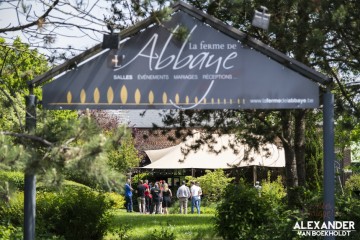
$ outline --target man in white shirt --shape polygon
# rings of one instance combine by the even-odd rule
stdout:
[[[180,207],[180,214],[182,213],[187,214],[188,199],[191,195],[189,187],[188,187],[184,184],[187,182],[183,181],[182,184],[183,185],[179,187],[177,191],[177,198],[179,199]]]
[[[192,180],[191,183],[191,189],[190,187],[192,203],[191,208],[191,213],[194,213],[194,206],[196,207],[198,215],[199,213],[200,215],[200,201],[202,192],[198,182],[195,184]]]

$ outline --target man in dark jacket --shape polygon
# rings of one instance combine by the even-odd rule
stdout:
[[[160,212],[160,203],[161,191],[159,187],[159,183],[157,181],[154,186],[154,187],[151,188],[151,192],[153,204],[154,212],[157,214],[161,213]]]
[[[139,212],[144,214],[146,213],[145,202],[145,194],[146,188],[143,183],[143,180],[139,180],[137,188],[137,199],[139,208]]]

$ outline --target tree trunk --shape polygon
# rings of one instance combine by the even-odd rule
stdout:
[[[294,111],[294,118],[295,116],[294,125],[294,143],[295,149],[298,178],[298,182],[299,186],[306,186],[306,177],[305,154],[305,122],[306,110],[299,109]],[[307,46],[303,43],[307,41],[310,30],[309,21],[309,1],[300,1],[298,5],[298,12],[297,21],[298,21],[296,33],[296,43],[295,47],[294,52],[295,59],[307,65],[309,64],[307,56],[308,52]]]
[[[297,163],[296,165],[296,163],[295,152],[292,146],[286,145],[284,145],[285,154],[286,166],[286,184],[288,189],[293,188],[298,186]]]
[[[296,164],[298,179],[298,185],[301,186],[305,186],[306,184],[306,172],[305,151],[305,122],[306,110],[296,110],[295,113],[295,138],[294,142],[295,146],[295,152]]]
[[[296,161],[295,150],[293,142],[293,120],[292,116],[291,111],[287,110],[283,110],[281,114],[282,114],[281,120],[282,126],[282,140],[285,153],[286,171],[286,182],[288,202],[289,206],[294,206],[297,202],[297,196],[294,190],[298,185],[298,181]]]

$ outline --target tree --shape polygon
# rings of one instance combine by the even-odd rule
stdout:
[[[0,119],[0,126],[1,126],[8,130],[13,129],[23,131],[24,129],[24,122],[22,119],[25,114],[23,110],[25,106],[24,98],[29,92],[27,85],[27,81],[31,80],[35,76],[45,72],[48,68],[46,60],[38,54],[37,50],[30,50],[28,45],[22,43],[18,37],[11,46],[6,45],[4,39],[0,38],[0,85],[1,97],[2,119]],[[35,94],[39,96],[40,91],[35,91]]]
[[[133,168],[139,166],[140,160],[139,154],[137,150],[134,145],[134,139],[132,138],[130,130],[126,130],[126,127],[122,127],[124,135],[121,139],[116,137],[116,134],[114,134],[115,141],[113,141],[112,149],[108,153],[108,159],[110,166],[116,170],[125,174]]]
[[[1,15],[9,16],[8,22],[0,27],[0,34],[10,42],[15,38],[20,35],[31,47],[41,49],[47,54],[50,60],[54,60],[55,57],[67,58],[79,50],[83,50],[85,46],[75,48],[69,44],[65,44],[57,43],[57,38],[67,42],[71,39],[78,38],[84,39],[89,38],[98,43],[102,33],[105,33],[106,26],[103,19],[97,17],[95,12],[107,7],[98,3],[100,2],[63,0],[53,0],[27,1],[5,1],[0,4]],[[68,54],[60,50],[65,50],[69,52]],[[59,47],[54,47],[55,44]]]
[[[0,102],[2,117],[0,121],[0,138],[1,146],[0,169],[14,169],[36,173],[46,182],[53,184],[60,184],[65,170],[76,166],[78,172],[82,172],[84,176],[90,176],[103,185],[111,186],[110,171],[107,161],[107,152],[110,148],[114,149],[112,141],[119,143],[123,135],[123,130],[116,131],[111,139],[105,137],[98,125],[87,114],[79,118],[75,111],[44,111],[38,106],[37,128],[32,132],[27,132],[24,125],[25,108],[24,97],[30,93],[26,82],[48,69],[46,60],[35,50],[30,50],[28,46],[17,39],[11,46],[4,44],[1,51],[0,88],[2,101]],[[41,95],[41,89],[34,89],[35,95]]]
[[[359,127],[360,105],[359,101],[360,53],[359,43],[360,23],[358,17],[360,4],[356,1],[321,1],[321,7],[326,10],[320,12],[320,23],[327,23],[326,27],[327,35],[326,43],[322,49],[319,48],[318,57],[322,67],[336,82],[336,115],[337,119],[336,130],[336,139],[340,150],[350,147],[350,142],[359,142]],[[339,151],[340,158],[342,151]]]
[[[0,2],[0,15],[9,17],[2,20],[0,27],[0,37],[5,38],[8,42],[12,42],[16,37],[21,36],[22,40],[31,46],[31,48],[39,49],[47,58],[51,62],[59,63],[78,54],[86,49],[102,42],[103,34],[117,33],[128,26],[133,25],[140,20],[147,17],[160,6],[170,3],[168,1],[116,0],[103,1],[81,0],[33,0],[29,1],[21,0],[19,1],[4,1]]]

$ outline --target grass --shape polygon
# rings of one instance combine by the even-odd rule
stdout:
[[[141,240],[149,239],[149,236],[154,235],[158,237],[153,239],[184,239],[189,240],[222,239],[215,236],[213,221],[214,214],[203,214],[199,215],[195,214],[180,215],[182,214],[156,215],[144,215],[136,212],[128,213],[124,210],[116,210],[112,225],[113,233],[109,233],[104,240],[122,239]]]

